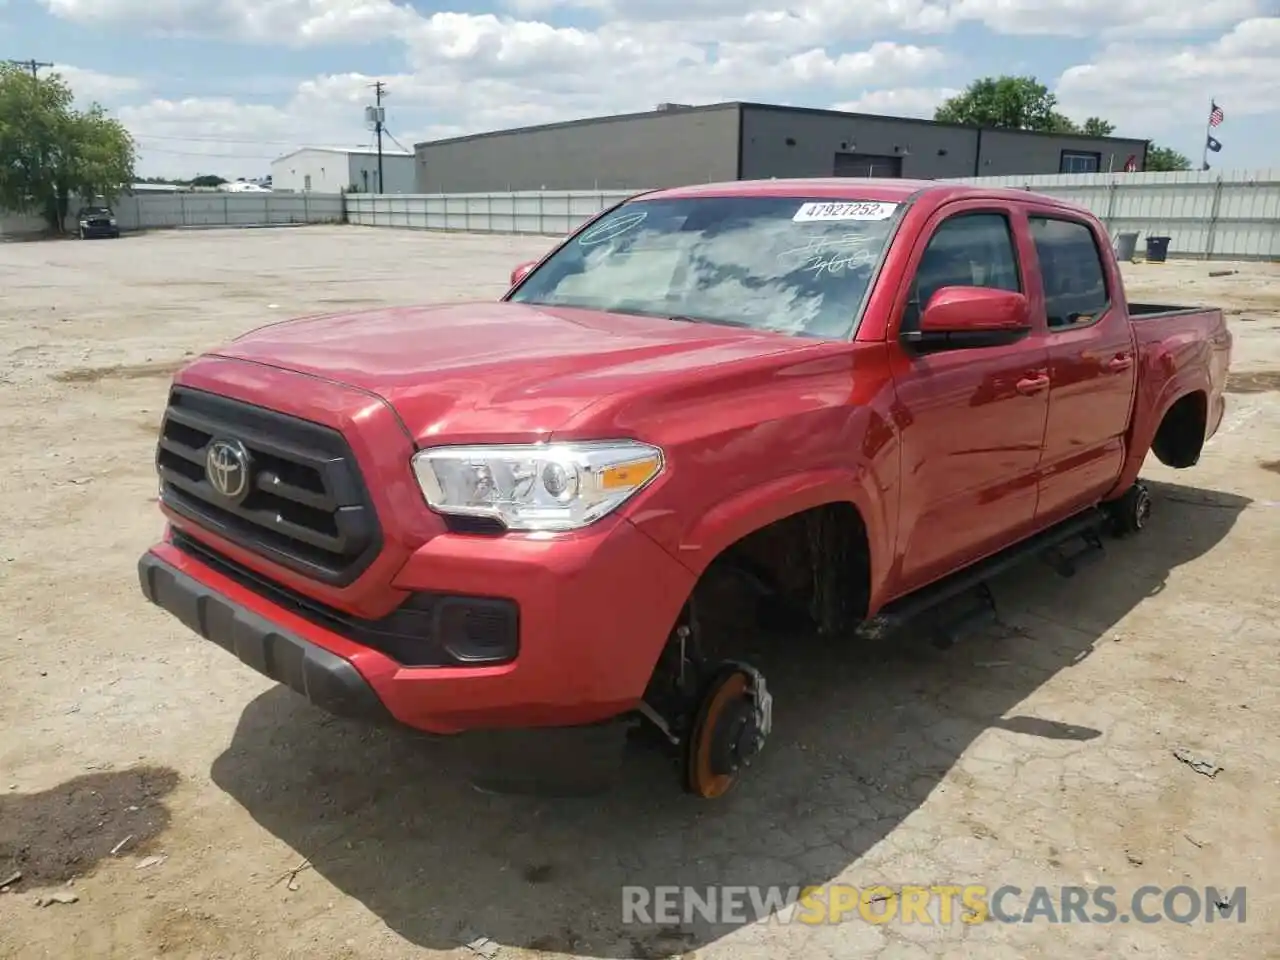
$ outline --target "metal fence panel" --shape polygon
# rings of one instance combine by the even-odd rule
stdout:
[[[113,204],[119,225],[124,230],[189,227],[245,227],[311,223],[337,223],[343,220],[343,197],[337,194],[174,192],[124,195]],[[0,236],[33,236],[44,232],[45,226],[41,218],[28,215],[16,215],[0,211]],[[75,233],[74,208],[65,225],[66,231]]]
[[[356,225],[484,233],[566,235],[590,217],[640,191],[581,190],[412,195],[369,195],[178,193],[137,195],[121,198],[116,209],[123,229],[194,226],[249,226],[296,223],[340,222],[344,217]],[[1144,237],[1168,235],[1170,256],[1201,258],[1280,260],[1280,170],[1017,176],[970,178],[948,181],[1029,190],[1086,207],[1102,219],[1113,236],[1124,231],[1138,233],[1140,245]],[[0,223],[0,234],[31,229],[32,218],[4,218]]]
[[[346,198],[347,216],[350,224],[483,233],[563,235],[604,209],[639,191],[593,191],[536,191],[462,194],[385,195],[349,194]]]
[[[301,193],[208,193],[181,192],[170,194],[142,194],[121,198],[116,209],[123,229],[140,229],[174,227],[261,226],[310,223],[341,222],[343,215],[343,199],[341,195]]]
[[[949,181],[1027,190],[1085,206],[1104,221],[1113,236],[1123,232],[1139,233],[1139,243],[1147,236],[1169,236],[1169,256],[1214,259],[1280,260],[1280,169],[1248,171],[1194,171],[1149,173],[1018,176],[961,179]]]
[[[1140,244],[1145,236],[1170,236],[1170,256],[1224,259],[1280,259],[1280,170],[1017,176],[960,179],[951,181],[1021,189],[1056,197],[1089,209],[1104,221],[1113,236],[1121,232],[1138,232]],[[349,194],[345,200],[350,224],[489,233],[565,235],[600,211],[640,191],[533,191],[468,194],[394,195]]]

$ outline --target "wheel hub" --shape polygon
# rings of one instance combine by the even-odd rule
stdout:
[[[1141,490],[1138,495],[1138,501],[1136,505],[1135,514],[1136,526],[1140,528],[1144,526],[1150,517],[1152,506],[1150,495],[1146,490]]]
[[[766,690],[763,677],[751,667],[738,664],[725,664],[707,685],[685,745],[686,789],[703,798],[720,797],[735,785],[742,770],[758,755],[771,728],[771,698]]]

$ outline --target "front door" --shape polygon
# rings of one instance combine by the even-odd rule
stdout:
[[[1043,308],[1048,335],[1050,390],[1038,510],[1039,526],[1051,524],[1097,501],[1111,488],[1122,469],[1136,380],[1136,357],[1130,321],[1121,304],[1118,271],[1109,274],[1101,246],[1105,241],[1088,222],[1057,210],[1028,209],[1028,222],[1043,287]]]
[[[1038,468],[1048,412],[1048,357],[1043,327],[1037,324],[1030,335],[1013,344],[971,348],[916,355],[898,341],[898,332],[917,328],[920,313],[934,291],[946,286],[986,286],[1029,293],[1021,265],[1029,259],[1024,230],[1015,230],[1018,211],[984,200],[945,206],[926,229],[913,256],[912,281],[896,323],[888,331],[897,397],[903,414],[899,533],[894,596],[907,593],[1015,542],[1030,531],[1036,514]]]

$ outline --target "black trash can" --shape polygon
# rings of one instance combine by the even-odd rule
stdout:
[[[1146,239],[1146,258],[1147,262],[1161,263],[1165,262],[1167,258],[1168,248],[1171,238],[1166,236],[1148,236]]]

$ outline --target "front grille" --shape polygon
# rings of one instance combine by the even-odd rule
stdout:
[[[518,652],[518,606],[510,599],[438,594],[433,592],[414,592],[399,607],[376,621],[349,615],[290,590],[255,573],[188,536],[175,531],[173,545],[233,581],[313,623],[357,643],[382,652],[404,666],[441,667],[502,663],[512,661]]]
[[[339,431],[271,410],[197,390],[175,386],[171,391],[155,455],[163,502],[176,513],[241,546],[321,582],[339,586],[352,582],[375,558],[381,546],[380,527],[351,450]],[[248,492],[235,500],[220,495],[210,482],[206,465],[209,446],[220,439],[242,444],[251,464]]]

